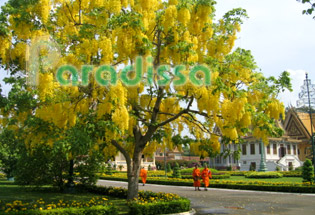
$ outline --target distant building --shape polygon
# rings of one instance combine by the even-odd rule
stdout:
[[[263,148],[265,155],[265,160],[267,167],[268,171],[275,171],[277,167],[281,170],[289,170],[290,166],[294,169],[303,165],[299,157],[299,153],[301,150],[304,139],[300,139],[296,136],[294,134],[291,123],[286,123],[284,127],[280,121],[277,126],[281,127],[284,131],[283,136],[278,138],[269,138],[269,145],[264,145]],[[218,169],[224,169],[222,168],[232,167],[232,169],[239,169],[242,171],[247,171],[251,169],[258,170],[261,160],[261,153],[260,140],[257,140],[254,136],[244,137],[244,143],[240,145],[236,145],[232,144],[225,146],[221,143],[221,152],[226,151],[227,146],[230,152],[231,152],[229,156],[225,157],[221,156],[217,156],[215,159],[211,159],[210,163],[211,167],[214,167]],[[240,160],[236,160],[232,153],[237,150],[239,146],[241,151]],[[298,125],[301,127],[303,125]]]
[[[309,105],[308,99],[307,86],[307,80],[304,80],[304,84],[301,87],[301,92],[299,94],[299,100],[297,100],[297,108],[304,107],[308,107]],[[308,78],[308,82],[310,97],[310,101],[312,108],[315,108],[315,84],[311,84],[311,80],[309,79]]]
[[[306,158],[311,158],[311,147],[312,149],[311,142],[311,123],[313,127],[313,133],[315,130],[315,113],[312,114],[312,124],[311,122],[309,113],[299,112],[293,108],[290,108],[286,115],[286,119],[284,123],[284,127],[290,137],[301,141],[301,142],[298,146],[298,151],[299,159],[304,162]]]

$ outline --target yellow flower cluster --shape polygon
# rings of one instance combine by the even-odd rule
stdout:
[[[221,110],[222,116],[225,121],[225,125],[232,124],[233,124],[237,121],[241,120],[245,111],[245,104],[247,103],[247,99],[245,98],[238,98],[233,101],[227,100],[229,99],[224,100],[222,106]]]
[[[73,127],[76,123],[77,118],[76,114],[77,114],[75,107],[75,105],[70,103],[71,102],[64,102],[62,103],[57,103],[37,109],[36,114],[36,116],[46,121],[54,123],[56,126],[62,129],[67,127]]]
[[[191,17],[190,12],[188,8],[183,7],[179,10],[178,15],[178,20],[185,26],[187,26],[190,21]]]
[[[255,129],[254,127],[253,133],[253,137],[254,135],[257,139],[261,139],[264,143],[266,145],[270,144],[269,143],[268,135],[266,130],[263,130],[258,127],[256,127]]]
[[[219,94],[215,94],[215,95],[212,94],[212,90],[207,88],[208,87],[203,87],[199,88],[196,94],[197,100],[198,109],[201,111],[205,111],[210,115],[211,111],[212,112],[216,113],[218,111],[219,107]]]
[[[101,51],[102,55],[101,61],[101,65],[108,65],[112,62],[113,58],[113,54],[112,45],[111,39],[110,39],[106,37],[103,37],[100,39],[100,43],[99,47]]]
[[[278,102],[280,101],[275,99],[273,100],[268,105],[268,107],[266,111],[266,114],[272,118],[276,119],[277,121],[280,117],[281,114],[284,119],[285,115],[285,110],[284,106],[282,102]]]
[[[170,5],[165,11],[165,17],[163,21],[163,25],[166,31],[167,31],[172,28],[175,24],[177,19],[177,10],[175,5]]]
[[[111,0],[109,4],[110,4],[110,8],[109,6],[111,12],[115,14],[119,14],[121,10],[122,6],[122,4],[121,0]],[[122,2],[125,4],[126,6],[126,2],[128,1]]]
[[[47,99],[45,98],[50,98],[54,96],[54,91],[56,86],[54,83],[54,78],[52,73],[48,73],[48,72],[46,73],[40,73],[39,76],[39,83],[38,87],[40,99],[44,101]]]
[[[38,4],[39,8],[38,8],[41,19],[42,17],[42,21],[45,25],[47,23],[49,16],[51,4],[50,0],[40,0]]]
[[[109,203],[108,199],[102,196],[97,196],[99,197],[94,197],[88,201],[80,201],[72,200],[70,201],[60,200],[56,203],[52,202],[47,204],[45,202],[42,198],[35,201],[36,202],[28,203],[24,203],[20,200],[16,200],[11,203],[7,203],[0,201],[0,213],[2,214],[1,212],[7,213],[11,212],[15,212],[17,213],[21,211],[36,210],[48,210],[62,208],[79,208],[90,207],[98,205],[105,205],[109,204]]]
[[[0,45],[1,43],[0,50],[0,58],[1,58],[3,63],[5,63],[7,60],[7,51],[10,47],[11,43],[10,44],[10,39],[3,36],[0,36]]]

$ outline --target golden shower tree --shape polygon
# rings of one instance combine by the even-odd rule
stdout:
[[[0,28],[0,63],[17,76],[29,78],[34,70],[37,75],[38,86],[27,86],[20,89],[31,93],[38,101],[32,110],[2,109],[1,113],[7,117],[16,117],[21,124],[30,116],[40,119],[59,129],[59,133],[64,133],[78,124],[87,124],[92,115],[98,134],[96,143],[90,147],[94,150],[103,150],[105,155],[114,155],[119,150],[126,159],[128,170],[128,200],[138,195],[138,180],[142,154],[153,154],[157,148],[163,146],[172,147],[171,136],[189,132],[195,139],[191,147],[201,154],[205,153],[202,146],[213,147],[214,151],[220,151],[219,135],[229,142],[237,143],[241,137],[251,132],[267,144],[267,136],[279,134],[280,130],[275,127],[275,122],[284,111],[283,104],[277,100],[277,94],[285,87],[290,87],[290,82],[287,73],[283,73],[279,79],[265,77],[256,71],[257,67],[249,51],[238,48],[233,50],[234,44],[242,22],[242,18],[246,18],[246,12],[241,9],[235,9],[226,13],[221,19],[215,20],[215,0],[94,0],[32,0],[28,1],[10,0],[2,9]],[[56,140],[43,131],[40,135],[31,132],[29,127],[24,125],[26,147],[34,147],[44,139],[51,144]],[[75,154],[69,150],[70,158],[75,160]],[[205,67],[211,71],[211,82],[209,73],[205,72]],[[59,71],[60,75],[57,82],[56,75]],[[214,127],[219,128],[220,132],[215,132]],[[66,137],[59,135],[58,140]],[[61,81],[68,86],[61,85]]]

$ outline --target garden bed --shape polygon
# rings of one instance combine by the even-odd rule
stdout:
[[[175,194],[159,193],[144,191],[139,191],[139,198],[128,202],[126,200],[127,194],[127,190],[122,188],[104,187],[80,185],[76,186],[74,194],[61,193],[51,187],[43,187],[39,188],[27,187],[22,187],[15,185],[11,182],[0,180],[0,188],[2,192],[0,194],[0,214],[39,214],[59,215],[64,214],[70,215],[81,214],[97,215],[96,214],[112,215],[119,214],[161,214],[185,212],[190,210],[190,201]]]

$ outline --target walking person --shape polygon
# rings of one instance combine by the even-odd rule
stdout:
[[[211,172],[207,167],[207,165],[205,165],[203,170],[201,174],[205,188],[204,188],[206,192],[207,190],[208,185],[209,187],[209,178],[212,178],[212,174]]]
[[[147,177],[147,170],[143,169],[145,168],[143,166],[142,169],[140,171],[140,176],[143,183],[143,186],[145,186]]]
[[[194,181],[195,192],[196,191],[197,191],[198,188],[198,191],[202,191],[200,189],[201,182],[200,184],[200,176],[201,176],[199,168],[198,170],[198,166],[196,163],[195,168],[194,170],[193,168],[193,174],[192,174]]]

